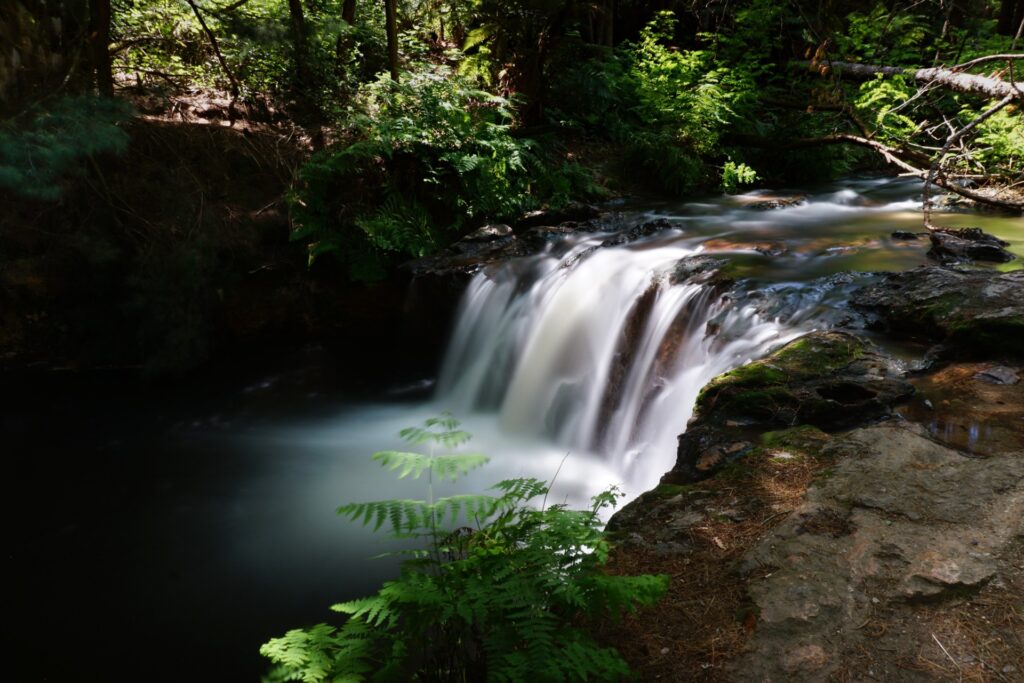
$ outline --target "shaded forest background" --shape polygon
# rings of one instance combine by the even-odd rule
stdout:
[[[515,221],[532,210],[570,217],[580,204],[627,195],[683,197],[744,187],[807,184],[862,170],[910,174],[998,209],[1020,210],[1024,143],[1017,47],[1024,22],[1024,0],[821,1],[817,2],[623,0],[17,0],[0,5],[0,358],[5,367],[130,367],[161,375],[196,368],[220,350],[314,338],[361,350],[383,330],[401,330],[405,278],[400,263],[437,252],[483,224]],[[376,349],[396,369],[419,362],[397,338]]]

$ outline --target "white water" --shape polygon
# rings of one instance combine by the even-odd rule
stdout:
[[[698,251],[674,245],[660,246],[660,242],[586,252],[605,236],[582,238],[568,249],[529,258],[477,275],[464,294],[456,328],[440,378],[435,403],[459,415],[494,413],[505,437],[546,440],[588,460],[598,459],[615,472],[632,495],[651,487],[674,463],[676,436],[684,430],[700,388],[714,376],[763,355],[770,347],[798,336],[802,330],[797,323],[763,318],[751,305],[737,305],[720,297],[710,286],[685,282],[674,284],[669,276],[677,263]],[[710,321],[715,320],[714,335],[707,332]]]
[[[650,488],[674,465],[678,435],[684,431],[700,389],[713,377],[768,353],[774,347],[828,322],[840,290],[814,279],[858,266],[857,258],[870,257],[870,267],[906,267],[924,256],[913,246],[880,242],[879,220],[898,226],[916,220],[906,187],[872,179],[809,197],[807,203],[772,211],[756,211],[740,205],[759,196],[659,208],[637,215],[635,222],[666,216],[676,227],[628,245],[597,248],[609,235],[585,233],[551,245],[544,254],[512,260],[479,273],[466,289],[434,397],[425,403],[353,406],[329,424],[318,422],[276,432],[279,447],[321,453],[339,464],[335,475],[320,478],[301,495],[306,505],[326,508],[327,502],[422,493],[407,481],[397,485],[368,461],[375,450],[402,447],[397,431],[445,410],[453,412],[475,436],[468,448],[492,456],[491,464],[456,487],[477,491],[502,478],[526,476],[549,480],[558,472],[553,498],[579,504],[609,485],[618,484],[630,499]],[[680,261],[705,252],[742,264],[748,281],[724,294],[703,283],[673,280],[672,273]],[[783,243],[790,249],[781,256],[765,257],[752,248],[764,240]]]

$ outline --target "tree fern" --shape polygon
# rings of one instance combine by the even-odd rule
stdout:
[[[455,479],[488,462],[483,455],[456,453],[433,454],[434,448],[455,449],[470,439],[452,416],[446,414],[400,432],[408,443],[428,448],[428,452],[380,451],[372,458],[399,478],[429,479],[427,500],[392,500],[342,505],[339,514],[379,528],[388,523],[393,534],[424,539],[427,545],[403,562],[399,578],[384,583],[376,595],[334,605],[332,609],[348,618],[340,628],[322,625],[292,631],[265,644],[260,651],[275,663],[277,680],[319,681],[427,681],[618,680],[628,674],[627,664],[613,648],[600,647],[581,626],[587,619],[612,617],[653,603],[665,592],[666,576],[617,577],[604,574],[600,567],[607,561],[609,545],[601,529],[600,514],[622,495],[614,488],[595,495],[589,510],[572,510],[563,505],[545,506],[549,485],[536,479],[510,479],[498,482],[489,494],[433,495],[433,480]]]

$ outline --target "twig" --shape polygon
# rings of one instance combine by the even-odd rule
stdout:
[[[931,634],[932,637],[939,646],[944,654],[947,656],[954,665],[959,673],[959,677],[962,682],[962,672],[961,668],[959,664],[950,654],[944,646],[935,635],[936,634]]]
[[[567,451],[567,452],[560,462],[558,467],[547,488],[548,489],[545,493],[542,503],[541,511],[543,512],[546,508],[546,502],[548,494],[552,486],[553,486],[564,463],[569,456],[572,451]]]

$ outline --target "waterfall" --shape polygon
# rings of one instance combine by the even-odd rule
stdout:
[[[477,274],[465,292],[438,385],[437,401],[457,413],[496,413],[506,434],[544,437],[569,450],[596,454],[631,482],[649,486],[673,464],[676,438],[685,428],[700,389],[715,376],[765,354],[770,348],[801,335],[800,315],[789,314],[785,320],[765,315],[753,304],[722,293],[721,288],[677,277],[675,272],[680,263],[701,251],[662,233],[654,239],[613,248],[595,248],[603,236],[579,236],[540,255],[517,259]]]

